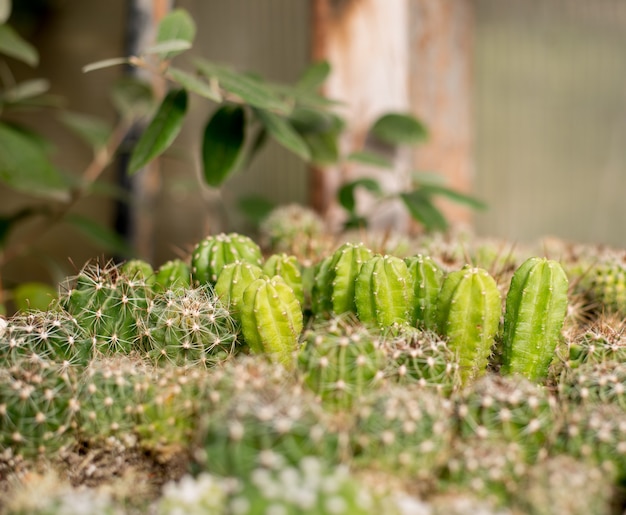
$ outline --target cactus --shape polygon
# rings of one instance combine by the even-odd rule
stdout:
[[[558,386],[561,399],[568,403],[614,404],[626,412],[626,364],[618,362],[609,361],[602,363],[587,363],[571,371],[565,371]]]
[[[190,515],[222,515],[227,513],[227,502],[234,486],[239,486],[237,482],[229,481],[224,478],[204,472],[195,477],[186,474],[178,482],[170,481],[163,486],[162,496],[157,502],[155,515],[164,515],[183,514]]]
[[[448,346],[458,357],[462,384],[468,384],[485,373],[499,323],[502,308],[500,295],[495,281],[484,269],[474,268],[466,265],[463,269],[449,273],[444,280],[437,302],[437,325],[440,333],[448,338]]]
[[[209,284],[214,286],[222,269],[225,265],[239,261],[244,261],[258,266],[262,266],[262,255],[259,246],[252,240],[246,236],[235,233],[226,234],[222,233],[218,235],[208,237],[198,243],[192,253],[191,262],[192,277],[196,286]]]
[[[412,280],[405,262],[398,257],[376,255],[363,264],[356,279],[355,292],[355,299],[357,315],[362,322],[375,324],[381,327],[386,327],[396,324],[407,324],[414,325],[413,290]]]
[[[302,346],[298,353],[298,367],[302,371],[305,384],[327,405],[336,409],[348,409],[364,394],[382,383],[385,354],[380,350],[377,336],[373,334],[351,317],[343,316],[316,324],[304,333]]]
[[[569,356],[568,364],[571,368],[575,368],[585,363],[602,363],[610,361],[626,362],[626,323],[621,316],[614,313],[603,313],[588,328],[569,339]]]
[[[324,315],[332,312],[332,305],[331,290],[329,286],[331,284],[330,273],[330,266],[333,259],[333,254],[323,259],[314,266],[314,277],[311,289],[311,306],[312,312],[316,315]]]
[[[557,262],[542,258],[530,258],[517,269],[512,279],[510,288],[507,295],[504,322],[502,373],[507,374],[521,374],[535,382],[546,377],[558,343],[560,339],[567,308],[568,279],[562,267]]]
[[[350,431],[354,452],[353,461],[355,465],[390,471],[402,470],[413,478],[421,480],[434,479],[442,466],[446,463],[454,428],[451,407],[451,403],[434,394],[415,387],[394,385],[374,391],[362,398],[357,406],[354,426]]]
[[[276,276],[272,278],[259,278],[252,282],[244,291],[241,315],[242,332],[245,340],[254,353],[266,353],[274,360],[288,367],[292,365],[294,352],[297,346],[299,337],[303,327],[303,316],[301,307],[293,291],[280,276]]]
[[[415,319],[418,326],[427,329],[436,330],[436,306],[437,298],[443,283],[444,273],[442,269],[432,258],[419,254],[405,259],[411,277],[414,290],[414,308],[413,319]]]
[[[223,305],[227,306],[234,319],[241,323],[241,304],[243,300],[243,294],[246,288],[255,280],[259,278],[263,275],[262,269],[255,265],[246,262],[238,261],[237,262],[225,265],[220,273],[214,289],[216,294]]]
[[[209,285],[203,288],[185,290],[178,292],[168,291],[155,297],[150,307],[148,315],[140,322],[139,332],[142,351],[154,364],[170,363],[183,366],[200,365],[204,367],[210,367],[230,357],[237,349],[239,344],[237,327],[229,312],[217,298]]]
[[[263,272],[270,277],[277,275],[282,277],[288,285],[293,291],[301,305],[304,305],[304,298],[303,281],[300,264],[295,256],[291,256],[284,254],[275,254],[268,257],[263,267]]]
[[[261,241],[274,252],[284,252],[304,256],[308,254],[311,247],[315,247],[315,242],[324,235],[325,227],[323,219],[313,210],[297,203],[275,208],[261,223],[259,227]]]
[[[520,376],[512,376],[502,377],[490,374],[476,381],[472,386],[463,391],[457,399],[456,413],[460,426],[460,435],[465,438],[476,436],[486,440],[501,440],[514,443],[522,447],[527,462],[532,463],[546,454],[547,446],[551,444],[558,429],[557,420],[556,399],[543,388]]]
[[[71,442],[71,426],[79,405],[76,399],[76,379],[72,369],[64,365],[43,359],[38,359],[32,358],[17,359],[10,367],[0,367],[0,455],[4,455],[8,449],[15,456],[30,458],[40,455],[50,455]]]
[[[155,273],[151,265],[145,261],[140,259],[132,259],[121,264],[119,270],[120,275],[121,275],[132,281],[140,281],[151,287],[155,281]]]
[[[626,315],[626,264],[622,255],[608,253],[595,260],[592,266],[578,267],[583,270],[581,274],[573,274],[581,278],[577,285],[578,291],[585,294],[589,300],[604,311],[617,313],[623,316]]]
[[[170,290],[178,291],[191,288],[191,269],[187,263],[179,259],[174,259],[163,264],[156,273],[154,281],[153,289],[155,293],[161,293]]]

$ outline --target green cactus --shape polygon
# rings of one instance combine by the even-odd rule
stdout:
[[[262,266],[262,255],[259,247],[251,238],[235,233],[226,234],[222,233],[217,235],[208,237],[198,243],[192,253],[191,262],[192,277],[196,286],[209,284],[214,286],[222,269],[225,265],[239,261],[248,262],[257,266]]]
[[[301,266],[296,257],[292,255],[291,256],[284,254],[273,254],[267,258],[263,266],[263,272],[270,277],[277,275],[283,278],[287,284],[293,291],[301,305],[304,305],[304,297],[303,280],[301,270]]]
[[[208,284],[203,288],[192,289],[175,292],[170,290],[155,297],[150,306],[148,315],[141,320],[138,330],[142,352],[155,364],[171,363],[182,366],[199,365],[205,367],[210,367],[227,359],[238,349],[239,342],[236,324],[229,311],[222,305]]]
[[[581,279],[577,284],[577,290],[585,295],[591,303],[595,304],[601,311],[618,313],[622,316],[626,315],[626,264],[621,254],[607,253],[599,258],[594,258],[593,265],[579,266],[581,273],[573,274]]]
[[[191,288],[191,270],[189,265],[185,262],[179,259],[175,259],[166,262],[160,267],[156,273],[154,281],[153,289],[155,293],[161,293],[170,290],[178,291]]]
[[[318,262],[314,267],[314,277],[311,289],[311,306],[312,312],[316,315],[329,315],[332,311],[332,302],[330,284],[331,286],[330,271],[330,266],[334,255],[330,255]]]
[[[316,240],[323,236],[325,231],[325,225],[323,219],[313,210],[299,204],[290,204],[275,208],[261,223],[259,227],[261,241],[274,252],[282,252],[305,256],[309,254],[311,247],[315,247]]]
[[[620,362],[608,361],[601,363],[586,363],[575,369],[563,372],[558,388],[561,399],[568,403],[582,404],[587,403],[596,404],[612,404],[620,407],[626,413],[626,364]]]
[[[155,273],[151,265],[145,261],[140,259],[132,259],[121,264],[119,268],[119,274],[125,277],[129,280],[136,281],[140,281],[151,287],[152,287],[155,281]]]
[[[411,277],[414,290],[414,312],[413,317],[419,327],[431,330],[436,330],[436,313],[437,299],[443,283],[444,274],[443,270],[432,258],[419,254],[405,259]]]
[[[253,352],[267,354],[274,360],[288,367],[292,366],[294,355],[303,326],[303,315],[301,306],[292,290],[280,276],[270,278],[264,277],[255,280],[244,290],[241,314],[241,321],[242,331],[245,341]]]
[[[303,344],[298,353],[298,366],[303,374],[305,384],[329,407],[342,410],[348,409],[368,391],[382,384],[385,355],[380,349],[377,335],[373,334],[352,317],[343,315],[327,321],[319,322],[305,332],[303,336]]]
[[[500,295],[496,282],[485,269],[475,268],[466,265],[463,269],[449,273],[444,280],[437,302],[437,324],[439,332],[449,340],[448,346],[458,357],[462,384],[468,384],[485,373],[496,333],[498,329],[502,309]]]
[[[56,362],[31,357],[15,360],[11,366],[0,368],[0,456],[32,458],[41,455],[50,455],[71,443],[71,427],[79,405],[76,399],[76,379],[72,368]],[[13,455],[6,455],[7,450]]]
[[[227,306],[234,319],[241,323],[241,311],[244,291],[253,281],[263,276],[263,272],[261,268],[247,262],[238,261],[224,266],[220,273],[214,289],[216,294],[223,305]]]
[[[354,294],[357,314],[361,322],[375,324],[381,327],[388,327],[397,324],[415,324],[414,313],[414,293],[412,280],[406,264],[402,259],[391,256],[385,256],[377,255],[365,262],[359,271],[356,281]]]
[[[626,322],[621,315],[613,313],[606,313],[601,315],[583,331],[568,340],[569,348],[568,364],[569,368],[575,368],[585,363],[604,363],[609,361],[626,362]]]
[[[533,381],[544,379],[547,375],[559,341],[567,309],[568,278],[559,263],[548,259],[535,257],[527,260],[515,271],[507,297],[504,321],[502,373],[507,374],[520,374]]]

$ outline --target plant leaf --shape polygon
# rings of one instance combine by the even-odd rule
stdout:
[[[419,190],[409,192],[401,193],[400,197],[406,206],[413,219],[422,223],[427,230],[438,230],[445,231],[448,227],[448,223],[445,217],[437,207],[433,204],[429,195]]]
[[[196,25],[192,18],[186,10],[182,9],[175,9],[166,15],[160,22],[158,27],[156,40],[159,44],[177,40],[186,42],[189,45],[185,48],[171,48],[161,57],[168,59],[191,47],[193,41],[196,33]]]
[[[168,69],[169,78],[177,82],[186,89],[203,97],[218,103],[222,102],[222,96],[218,89],[213,87],[209,84],[200,78],[182,70],[170,66]]]
[[[11,0],[0,0],[0,24],[2,24],[6,23],[10,16],[12,8],[12,4]]]
[[[425,184],[420,187],[420,190],[431,196],[433,195],[437,195],[445,197],[457,203],[466,205],[477,210],[483,210],[487,208],[486,204],[478,199],[469,195],[464,194],[441,185],[433,184]]]
[[[139,139],[131,155],[129,167],[129,174],[134,174],[149,162],[164,152],[171,145],[181,129],[187,108],[187,92],[183,89],[176,89],[170,91],[163,100],[155,115]]]
[[[82,233],[95,244],[101,248],[107,251],[120,256],[128,257],[133,255],[133,250],[125,240],[115,232],[92,219],[76,214],[71,214],[66,216],[64,220]]]
[[[309,149],[311,156],[311,160],[314,164],[324,166],[335,164],[339,161],[338,133],[331,131],[319,133],[307,133],[301,134]]]
[[[25,312],[33,310],[44,311],[48,310],[57,297],[57,290],[48,284],[39,282],[29,282],[18,285],[13,291],[13,303],[18,311]]]
[[[382,191],[380,185],[376,180],[369,178],[361,178],[344,184],[339,190],[338,193],[338,200],[341,206],[343,207],[353,215],[356,215],[355,208],[356,208],[355,191],[357,187],[362,187],[371,192],[377,195],[382,195]]]
[[[206,125],[203,136],[202,153],[203,170],[205,182],[212,187],[219,187],[237,167],[245,139],[245,127],[246,123],[244,110],[241,106],[226,104],[216,110]]]
[[[101,148],[105,146],[111,133],[111,127],[101,119],[83,114],[68,112],[64,112],[59,115],[60,121],[70,129],[75,134],[86,143],[95,149]]]
[[[354,152],[347,156],[347,160],[361,164],[382,168],[388,169],[392,169],[393,167],[392,163],[387,159],[379,155],[372,152],[364,151],[357,151],[359,152]]]
[[[46,93],[50,87],[50,82],[46,79],[32,79],[30,80],[24,81],[5,91],[3,95],[3,100],[10,103],[18,103],[24,100],[32,98]]]
[[[416,188],[428,184],[443,185],[447,179],[439,173],[433,172],[428,172],[414,171],[410,173],[412,182]]]
[[[398,113],[389,113],[380,117],[374,124],[371,129],[371,133],[383,142],[394,145],[415,144],[427,139],[427,131],[423,124],[414,117],[408,114]]]
[[[303,73],[296,85],[296,88],[305,91],[313,91],[318,89],[323,84],[330,74],[331,70],[331,67],[328,61],[320,61],[310,65]]]
[[[237,96],[244,102],[253,107],[264,109],[284,114],[289,114],[292,107],[287,104],[271,90],[273,89],[267,86],[257,79],[253,78],[249,75],[236,72],[232,70],[209,62],[201,59],[197,59],[194,61],[199,71],[208,78],[217,80],[222,89]]]
[[[0,122],[0,181],[13,188],[24,193],[64,200],[68,198],[67,181],[63,176],[54,166],[48,158],[38,139],[29,137],[28,133],[16,129]]]
[[[295,129],[291,125],[286,118],[271,112],[261,109],[254,109],[255,113],[270,135],[280,144],[306,161],[311,160],[311,154],[307,145]]]
[[[192,44],[188,41],[177,39],[157,43],[146,48],[142,52],[143,55],[157,54],[164,59],[168,58],[191,48]]]
[[[0,52],[11,57],[27,64],[33,67],[37,66],[39,61],[39,55],[35,47],[25,40],[12,28],[6,24],[2,24],[0,27]]]
[[[250,195],[239,199],[238,206],[242,213],[253,223],[257,224],[269,215],[270,212],[276,207],[275,203],[263,197],[255,195]]]
[[[129,59],[125,57],[117,57],[98,61],[85,65],[82,69],[83,73],[87,73],[93,71],[110,67],[129,63]]]
[[[301,107],[296,107],[292,112],[288,118],[290,123],[300,134],[320,132],[325,132],[334,127],[335,123],[334,119],[335,115],[320,109],[305,108]]]
[[[144,116],[153,111],[155,103],[152,87],[146,81],[133,77],[124,77],[115,82],[111,91],[111,100],[119,115],[128,119]]]

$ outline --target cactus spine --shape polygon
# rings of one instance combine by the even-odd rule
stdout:
[[[191,288],[191,271],[189,265],[185,262],[179,259],[174,259],[163,264],[156,273],[153,288],[155,293],[160,293],[169,290],[179,290]]]
[[[503,350],[503,372],[508,374],[519,373],[534,381],[545,378],[559,340],[567,309],[568,280],[563,268],[557,262],[543,258],[534,257],[529,259],[518,268],[513,277],[507,297],[504,321]]]
[[[438,295],[443,283],[444,273],[442,269],[430,257],[419,254],[417,256],[406,258],[405,261],[412,279],[414,290],[414,304],[415,310],[413,317],[419,327],[432,330],[436,329],[436,303]]]
[[[495,281],[484,269],[471,267],[467,265],[462,269],[448,274],[443,283],[442,288],[437,300],[437,317],[439,332],[448,337],[450,350],[458,354],[462,384],[467,384],[485,373],[501,314],[501,297]]]

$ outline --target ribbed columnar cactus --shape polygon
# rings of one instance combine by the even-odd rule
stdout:
[[[159,268],[155,275],[153,289],[155,293],[160,293],[169,290],[177,291],[191,288],[191,267],[184,261],[179,259],[175,259],[166,262]]]
[[[145,313],[153,292],[141,274],[135,271],[131,277],[124,276],[116,266],[101,267],[96,264],[85,267],[60,299],[63,307],[76,318],[80,326],[84,328],[93,340],[95,350],[106,355],[111,355],[117,352],[128,353],[133,350],[137,335],[137,322]]]
[[[224,266],[219,275],[214,289],[216,294],[223,305],[227,306],[234,319],[241,322],[241,311],[244,291],[253,281],[263,276],[263,272],[260,267],[247,262],[237,261]]]
[[[93,357],[93,341],[73,316],[62,310],[54,310],[17,315],[9,319],[3,335],[0,339],[0,364],[10,366],[17,360],[27,357],[33,359],[48,359],[54,361],[65,362],[71,365],[84,365]]]
[[[425,331],[412,327],[405,326],[383,332],[381,336],[381,348],[386,355],[385,377],[390,380],[402,384],[414,384],[423,388],[430,389],[442,395],[447,396],[457,389],[460,383],[459,365],[457,357],[450,349],[445,339],[431,331]]]
[[[316,313],[330,312],[338,315],[348,312],[356,313],[355,297],[356,279],[361,269],[362,265],[372,257],[372,251],[360,243],[348,243],[342,245],[328,258],[320,264],[315,282],[313,306]]]
[[[193,251],[191,259],[191,270],[195,285],[215,284],[222,269],[227,264],[242,261],[248,262],[257,266],[262,266],[262,256],[260,248],[253,240],[246,236],[235,233],[226,234],[222,233],[214,236],[209,236],[198,243]]]
[[[503,377],[489,374],[476,381],[472,386],[464,390],[457,399],[456,414],[460,424],[461,437],[476,437],[487,440],[513,442],[522,447],[527,461],[531,463],[546,453],[547,447],[554,439],[558,426],[557,422],[556,399],[546,390],[521,376],[513,376]]]
[[[238,328],[228,309],[224,307],[209,285],[204,287],[176,292],[170,290],[156,296],[150,306],[148,315],[140,322],[139,332],[142,350],[154,364],[170,363],[180,365],[209,367],[223,361],[235,353],[240,342],[238,338]]]
[[[5,454],[8,449],[13,456],[21,456],[26,458],[53,453],[70,442],[71,425],[79,405],[76,399],[76,379],[71,368],[58,363],[43,359],[25,358],[5,367],[0,367],[0,454]]]
[[[463,269],[449,273],[444,280],[437,302],[437,325],[439,333],[447,337],[449,348],[458,355],[462,384],[468,384],[485,373],[498,328],[502,309],[500,294],[495,280],[483,269],[471,267],[467,264]]]
[[[418,326],[424,328],[432,330],[436,330],[436,315],[437,299],[443,283],[444,273],[443,269],[430,257],[419,254],[418,255],[406,258],[405,259],[412,281],[414,292],[414,312],[413,316]]]
[[[354,294],[357,314],[361,322],[375,324],[381,327],[388,327],[397,324],[407,324],[414,325],[414,298],[413,283],[406,264],[402,259],[387,255],[383,256],[377,255],[365,262],[359,271],[356,281]]]
[[[568,279],[561,265],[556,261],[535,257],[527,260],[514,273],[507,296],[504,322],[502,372],[506,374],[520,374],[535,382],[546,377],[558,343],[561,338],[561,333],[567,309]]]
[[[267,354],[274,360],[288,367],[293,365],[294,355],[303,326],[303,315],[301,306],[292,290],[279,275],[272,278],[262,277],[252,282],[244,292],[241,313],[241,321],[242,331],[245,341],[253,352]]]
[[[293,291],[302,306],[304,302],[303,280],[301,270],[301,266],[296,257],[292,255],[288,255],[284,254],[273,254],[267,258],[263,266],[263,272],[270,277],[277,275],[283,278],[287,284]]]
[[[348,409],[366,393],[382,384],[384,374],[385,356],[380,348],[378,336],[369,331],[352,317],[344,315],[327,321],[319,322],[304,333],[302,346],[298,353],[298,367],[303,373],[305,384],[327,405],[335,409]]]
[[[390,471],[402,470],[417,479],[434,479],[447,460],[450,444],[454,430],[451,403],[435,394],[416,387],[393,385],[373,392],[361,398],[356,408],[356,417],[354,425],[350,432],[354,454],[353,461],[355,465]]]

